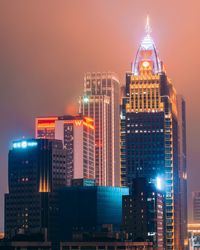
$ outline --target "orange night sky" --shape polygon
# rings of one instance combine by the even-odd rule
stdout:
[[[200,0],[176,0],[172,1],[156,0],[51,0],[22,0],[14,1],[0,0],[0,120],[1,124],[0,137],[0,230],[3,230],[3,195],[7,190],[7,154],[12,140],[23,137],[34,137],[34,116],[61,115],[67,112],[75,112],[78,96],[82,93],[84,71],[114,71],[119,75],[122,85],[125,80],[125,72],[130,70],[138,46],[145,33],[144,29],[146,16],[149,14],[153,31],[152,36],[159,51],[160,58],[164,61],[169,76],[172,80],[178,92],[184,95],[187,103],[188,178],[189,196],[193,190],[200,190],[200,173],[199,169],[200,139],[199,129],[200,125],[199,107],[200,103],[200,78],[199,73],[200,59]]]

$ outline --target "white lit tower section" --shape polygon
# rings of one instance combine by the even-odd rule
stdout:
[[[94,149],[95,137],[95,131],[93,119],[88,117],[76,116],[62,116],[64,117],[59,117],[59,119],[55,121],[55,138],[63,141],[64,147],[66,150],[66,161],[67,169],[66,173],[67,181],[67,185],[71,185],[71,179],[95,179],[95,153]]]
[[[110,103],[110,99],[108,96],[98,95],[93,96],[85,97],[80,98],[81,108],[83,114],[93,117],[95,126],[95,174],[96,184],[102,186],[110,186],[112,180],[111,163],[111,147],[109,146],[110,138],[109,129],[110,121],[109,117]]]
[[[126,74],[126,91],[121,112],[121,181],[122,185],[132,186],[132,178],[139,177],[145,177],[151,182],[156,182],[158,177],[164,182],[165,200],[165,216],[165,244],[167,250],[176,250],[183,249],[184,244],[181,229],[182,220],[181,215],[181,196],[186,194],[180,193],[179,152],[179,143],[178,136],[179,132],[178,117],[177,98],[176,91],[166,73],[162,63],[159,59],[157,50],[151,35],[151,29],[147,18],[146,31],[146,35],[142,41],[137,52],[132,68],[132,72]]]
[[[120,147],[119,149],[120,141],[119,131],[120,125],[120,85],[119,81],[117,77],[114,73],[96,73],[86,73],[84,79],[84,93],[80,100],[80,107],[79,112],[86,116],[92,117],[94,119],[95,127],[95,147],[96,169],[96,176],[97,184],[101,185],[116,186],[120,186]]]

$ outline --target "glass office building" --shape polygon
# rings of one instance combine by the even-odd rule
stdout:
[[[60,188],[66,186],[66,151],[63,147],[62,141],[58,140],[38,139],[31,139],[29,140],[21,140],[13,142],[12,148],[9,152],[8,181],[9,187],[9,193],[5,194],[5,230],[6,238],[12,239],[18,236],[16,235],[29,235],[39,233],[43,234],[47,228],[48,238],[51,238],[56,229],[54,223],[55,216],[58,208],[56,202],[56,191]]]
[[[93,187],[90,182],[89,186],[83,184],[82,186],[78,185],[64,188],[60,193],[60,218],[62,218],[60,223],[61,227],[61,234],[63,240],[73,240],[73,234],[80,233],[88,233],[101,232],[104,225],[111,225],[114,231],[119,230],[122,222],[122,195],[129,195],[129,189],[125,187],[94,186]]]
[[[155,249],[164,250],[164,221],[163,212],[164,208],[163,203],[164,199],[163,191],[159,190],[162,186],[161,182],[157,178],[157,186],[147,182],[147,179],[143,178],[136,178],[133,182],[133,186],[132,191],[130,195],[123,196],[123,229],[126,233],[127,240],[136,241],[147,241],[152,242]]]

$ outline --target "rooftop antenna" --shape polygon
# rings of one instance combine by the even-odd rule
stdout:
[[[145,29],[147,36],[151,36],[150,35],[152,31],[152,27],[151,29],[149,16],[148,14],[147,17],[146,22]]]

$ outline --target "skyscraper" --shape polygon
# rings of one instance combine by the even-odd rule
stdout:
[[[86,73],[84,79],[84,93],[80,100],[80,111],[84,116],[88,116],[93,118],[95,123],[95,149],[96,171],[96,181],[98,185],[119,186],[120,184],[120,162],[119,151],[120,153],[119,144],[119,126],[120,112],[119,107],[120,85],[118,79],[114,73]]]
[[[8,175],[9,193],[5,195],[5,229],[6,237],[12,238],[21,233],[26,234],[42,233],[46,228],[48,233],[48,237],[51,237],[51,233],[56,230],[55,225],[52,226],[54,216],[57,212],[57,207],[55,203],[55,193],[60,187],[64,187],[66,184],[66,151],[63,147],[62,142],[58,140],[38,139],[32,139],[26,140],[15,141],[12,148],[9,152],[9,162]]]
[[[76,116],[65,116],[59,118],[55,123],[55,138],[63,141],[64,146],[66,149],[66,156],[67,178],[67,185],[71,185],[71,180],[75,178],[84,178],[95,179],[95,149],[94,145],[95,141],[95,131],[93,119],[88,117]]]
[[[194,223],[199,223],[200,221],[200,192],[198,191],[194,192],[192,194],[192,204],[193,220]]]
[[[181,226],[182,220],[181,213],[187,222],[187,215],[182,212],[181,202],[181,197],[185,195],[180,187],[181,183],[180,172],[180,163],[179,154],[180,150],[179,139],[179,122],[176,91],[165,71],[163,64],[158,57],[158,53],[151,35],[151,28],[147,19],[146,30],[146,36],[142,41],[137,52],[136,57],[132,66],[132,72],[126,74],[126,88],[121,111],[121,180],[123,185],[131,186],[133,178],[140,177],[146,177],[150,183],[155,183],[158,176],[162,180],[165,193],[165,238],[166,249],[173,250],[184,249],[184,236],[181,235]],[[186,208],[186,199],[182,204]],[[183,174],[186,176],[186,166]]]
[[[136,241],[148,241],[152,242],[155,249],[163,250],[164,237],[164,233],[163,228],[164,228],[163,209],[163,191],[159,190],[159,185],[157,186],[148,183],[145,178],[135,178],[133,182],[132,194],[123,196],[123,229],[126,233],[129,240]],[[156,182],[159,184],[159,181]]]
[[[92,118],[80,116],[76,116],[64,115],[66,116],[52,117],[42,117],[36,119],[36,125],[35,130],[36,138],[40,138],[55,139],[62,140],[64,147],[66,150],[66,169],[67,185],[70,185],[73,178],[89,178],[94,179],[95,177],[95,142],[95,131],[94,122]]]
[[[184,242],[187,238],[188,236],[187,223],[187,158],[186,137],[186,104],[184,99],[181,95],[177,95],[178,113],[178,145],[179,151],[178,149],[179,155],[179,167],[180,191],[179,190],[180,196],[180,208],[181,206],[180,215],[181,222],[180,224],[181,238],[181,242]]]

